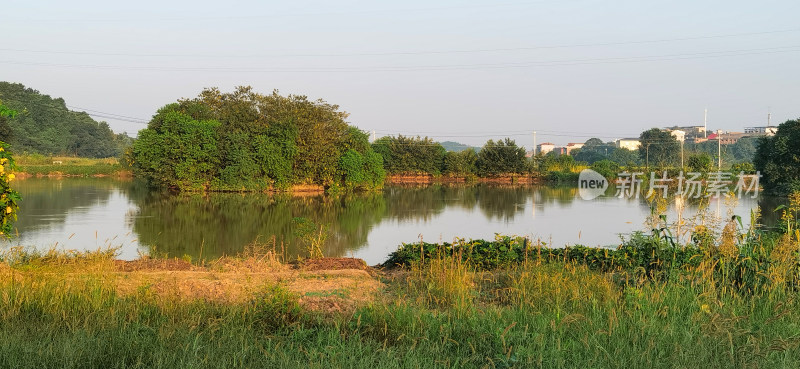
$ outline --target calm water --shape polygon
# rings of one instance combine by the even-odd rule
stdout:
[[[493,238],[495,233],[531,236],[557,246],[580,244],[592,246],[613,246],[619,244],[620,236],[643,229],[651,207],[644,200],[603,197],[590,201],[581,200],[574,188],[536,186],[523,187],[469,186],[387,187],[383,192],[334,198],[322,196],[294,197],[282,195],[227,194],[199,195],[167,195],[149,191],[137,183],[105,179],[29,179],[14,182],[23,198],[17,224],[19,236],[4,246],[20,245],[40,248],[81,249],[119,247],[121,259],[132,259],[153,249],[171,256],[213,257],[237,253],[254,240],[269,241],[274,235],[279,244],[283,241],[289,254],[303,253],[295,235],[294,217],[303,217],[328,226],[328,236],[324,249],[326,256],[352,256],[362,258],[372,265],[381,262],[402,242],[429,241],[452,241],[454,237],[475,238]],[[729,207],[747,223],[751,210],[760,205],[765,209],[775,208],[772,199],[762,197],[759,201],[745,197],[733,206],[722,201],[710,201],[708,214],[725,217]],[[774,221],[774,213],[764,209],[766,223]],[[697,205],[688,205],[687,217],[697,212]],[[672,208],[668,217],[675,220],[676,214]]]

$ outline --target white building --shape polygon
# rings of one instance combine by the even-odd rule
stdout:
[[[566,148],[566,153],[569,155],[573,150],[582,148],[584,145],[584,143],[568,143],[565,148]]]
[[[553,151],[556,146],[552,143],[547,142],[537,145],[537,153],[543,154],[543,155]]]
[[[743,132],[746,134],[759,135],[774,136],[777,131],[777,127],[771,126],[763,126],[759,127],[746,127]]]
[[[671,135],[675,137],[677,141],[681,142],[685,141],[686,137],[686,132],[682,130],[670,130]]]
[[[641,145],[640,139],[636,138],[623,138],[615,141],[615,143],[618,148],[622,148],[634,151],[634,150],[638,150],[638,149]]]

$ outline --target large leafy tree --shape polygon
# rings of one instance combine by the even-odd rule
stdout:
[[[494,175],[510,173],[522,173],[526,171],[527,166],[524,148],[518,147],[513,139],[505,138],[506,139],[495,141],[489,139],[478,154],[477,163],[476,163],[479,174],[484,175]]]
[[[640,134],[640,139],[641,145],[639,148],[639,154],[642,161],[649,166],[664,167],[676,164],[680,159],[680,145],[676,138],[669,132],[657,128],[653,128]]]
[[[474,175],[477,171],[477,161],[478,157],[474,149],[469,148],[465,150],[457,152],[447,152],[444,158],[444,173],[454,175]]]
[[[137,173],[154,185],[182,189],[197,189],[211,186],[218,178],[220,171],[221,155],[217,133],[220,123],[214,120],[198,120],[180,110],[178,104],[172,104],[160,109],[151,123],[153,128],[142,130],[132,149],[133,163]]]
[[[409,137],[401,135],[395,137],[386,136],[375,141],[372,146],[377,153],[381,154],[384,160],[384,164],[387,171],[394,174],[409,173],[419,173],[440,174],[443,168],[444,160],[446,152],[445,148],[440,144],[427,137],[423,138],[419,137]]]
[[[610,153],[612,152],[615,147],[602,141],[600,138],[591,138],[585,142],[582,148],[573,152],[573,155],[577,161],[586,162],[590,164],[607,158]]]
[[[786,121],[781,124],[773,137],[763,137],[760,141],[754,157],[755,168],[764,176],[761,182],[765,190],[781,194],[787,194],[794,191],[800,191],[800,119]]]

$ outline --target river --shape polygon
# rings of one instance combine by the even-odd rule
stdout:
[[[322,227],[326,238],[322,249],[326,256],[349,256],[363,258],[371,265],[380,263],[403,242],[416,242],[422,239],[428,242],[452,241],[454,237],[491,239],[497,234],[526,236],[557,247],[577,244],[612,247],[619,244],[621,238],[635,231],[650,229],[645,223],[652,209],[647,199],[617,198],[612,194],[589,201],[581,199],[575,187],[470,185],[388,186],[381,192],[332,197],[319,195],[299,196],[236,193],[173,195],[152,191],[134,181],[123,181],[107,178],[31,178],[13,182],[23,197],[18,215],[16,236],[2,247],[21,246],[41,249],[86,250],[116,247],[119,259],[134,259],[143,254],[152,254],[209,259],[224,255],[234,255],[255,241],[272,245],[289,256],[304,255],[305,246],[297,234],[297,218],[307,219]],[[758,200],[745,196],[735,202],[711,199],[707,205],[708,223],[729,219],[729,211],[739,215],[747,227],[751,211],[757,208],[772,209],[776,200],[761,196]],[[686,219],[697,214],[699,205],[692,203],[681,214]],[[765,223],[775,222],[776,213],[764,209]],[[672,203],[667,212],[668,220],[678,219]]]

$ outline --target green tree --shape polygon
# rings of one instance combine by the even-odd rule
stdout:
[[[679,162],[680,154],[680,145],[676,138],[669,132],[657,128],[653,128],[649,130],[642,132],[640,136],[641,145],[639,148],[639,154],[642,161],[649,166],[655,166],[661,168],[672,165]]]
[[[16,116],[16,112],[4,106],[0,99],[0,142],[9,142],[13,136],[13,132],[8,122],[8,118],[13,118]]]
[[[583,147],[577,150],[573,150],[571,155],[575,157],[576,160],[591,164],[600,160],[607,159],[610,153],[613,152],[614,148],[613,144],[604,143],[600,138],[591,138],[585,142]]]
[[[376,187],[382,184],[384,176],[381,157],[373,152],[365,133],[347,124],[344,120],[347,114],[338,110],[338,106],[325,103],[321,100],[311,102],[304,96],[281,96],[275,91],[269,95],[258,94],[249,87],[239,87],[232,92],[224,93],[215,88],[203,90],[197,98],[181,100],[160,109],[133,145],[131,157],[134,170],[155,185],[186,190],[265,190],[269,188],[285,188],[293,184],[315,184],[329,187],[344,184],[350,187]]]
[[[735,143],[726,147],[726,151],[730,153],[733,162],[752,162],[754,158],[757,149],[758,143],[758,139],[755,137],[742,137]]]
[[[440,174],[443,168],[444,160],[446,151],[442,145],[427,137],[423,138],[419,137],[409,137],[400,135],[396,137],[385,136],[375,141],[372,145],[373,149],[383,157],[384,163],[386,171],[393,174],[414,173],[426,173],[436,175]]]
[[[218,144],[217,131],[220,126],[219,122],[213,120],[199,121],[180,111],[176,103],[160,109],[151,123],[155,129],[146,129],[141,131],[132,148],[133,166],[137,174],[157,186],[187,190],[208,188],[219,176],[221,158]]]
[[[766,191],[785,195],[800,190],[800,119],[786,121],[781,124],[773,137],[761,137],[754,159],[755,168],[763,177],[761,182]]]
[[[502,140],[495,141],[491,140],[487,141],[478,154],[476,164],[479,175],[485,176],[512,173],[523,173],[527,169],[525,152],[524,148],[518,147],[513,139],[506,138]]]
[[[444,158],[444,173],[452,175],[473,175],[477,173],[477,164],[478,156],[472,148],[469,148],[465,150],[457,152],[447,152]]]
[[[707,173],[714,169],[714,163],[712,157],[706,153],[697,153],[689,156],[687,164],[688,164],[689,169],[693,172]]]
[[[98,158],[119,156],[124,150],[124,146],[119,144],[119,139],[105,122],[97,122],[84,112],[75,112],[68,109],[64,100],[60,98],[55,99],[19,84],[0,82],[0,96],[10,108],[20,112],[13,117],[0,118],[0,139],[4,139],[19,152],[46,154],[72,155]]]
[[[601,160],[596,162],[591,165],[591,169],[597,172],[607,178],[616,178],[620,170],[620,165],[613,161],[605,159],[607,160]]]
[[[630,150],[623,148],[614,148],[609,155],[609,160],[613,161],[617,163],[622,166],[631,167],[639,165],[639,156],[638,152]]]
[[[552,152],[548,153],[549,154],[544,155],[539,166],[540,172],[572,172],[578,164],[573,156],[567,155],[558,155]]]

